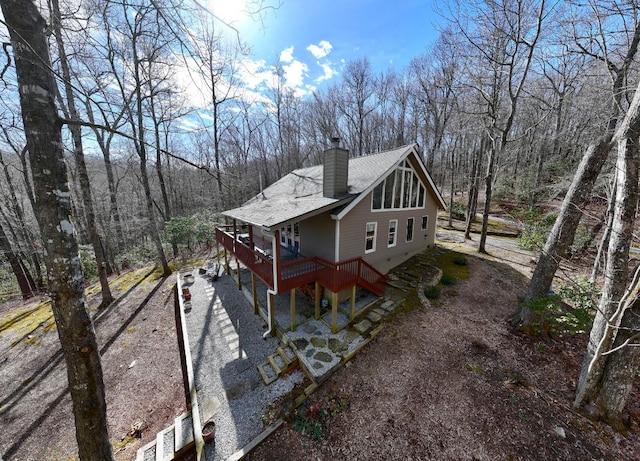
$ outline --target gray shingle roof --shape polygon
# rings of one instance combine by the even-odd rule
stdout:
[[[324,197],[322,184],[323,166],[321,165],[295,170],[274,183],[239,207],[222,213],[228,217],[266,228],[275,228],[304,216],[308,217],[349,203],[392,169],[413,149],[415,145],[409,145],[371,155],[349,159],[348,184],[348,196],[336,198]]]

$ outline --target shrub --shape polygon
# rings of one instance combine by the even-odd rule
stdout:
[[[521,233],[518,237],[518,246],[523,249],[528,250],[534,250],[541,249],[544,245],[548,235],[557,217],[554,213],[543,216],[538,209],[522,211],[514,212],[515,216],[523,222],[524,227]]]
[[[325,415],[321,409],[315,405],[311,405],[307,407],[307,405],[303,403],[296,411],[292,423],[294,430],[295,430],[302,435],[308,435],[318,442],[323,436],[323,430],[320,418]]]
[[[465,256],[460,254],[457,254],[453,256],[452,260],[453,264],[460,266],[467,266],[468,262]]]
[[[335,416],[350,407],[349,399],[342,397],[333,396],[328,399],[326,408],[322,408],[318,405],[314,404],[310,404],[306,401],[301,404],[299,408],[295,411],[292,423],[293,428],[302,435],[306,435],[310,436],[317,441],[321,439],[324,435],[323,428],[323,419],[326,423],[329,417]]]
[[[93,250],[90,246],[86,246],[82,245],[79,249],[80,257],[81,262],[85,279],[91,281],[97,280],[98,275],[98,269]]]
[[[454,284],[456,283],[456,279],[451,275],[446,273],[444,273],[441,278],[440,283],[445,286],[449,286]]]
[[[464,220],[466,217],[466,205],[459,201],[453,201],[451,207],[451,212],[453,217],[457,219]]]
[[[588,331],[592,326],[595,307],[594,297],[596,293],[596,287],[586,279],[579,279],[572,285],[563,286],[558,293],[538,297],[522,304],[529,308],[539,319],[533,327],[538,330],[548,329],[553,332],[576,334]],[[562,299],[567,299],[572,305],[564,304]]]
[[[436,286],[432,285],[427,285],[424,290],[424,293],[427,298],[427,299],[434,300],[439,298],[440,294],[440,288]]]

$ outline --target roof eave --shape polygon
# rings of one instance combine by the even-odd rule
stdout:
[[[268,232],[272,231],[294,222],[305,220],[336,208],[342,207],[355,199],[358,195],[349,195],[338,199],[334,202],[310,211],[297,215],[296,216],[283,221],[268,223],[254,221],[250,221],[233,215],[228,212],[234,210],[230,210],[220,213],[232,219],[236,219],[248,224],[261,228]]]

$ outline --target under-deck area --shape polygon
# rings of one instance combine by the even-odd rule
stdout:
[[[308,318],[324,321],[335,333],[354,320],[360,310],[376,297],[384,293],[385,277],[361,258],[356,258],[336,263],[317,257],[303,257],[259,236],[239,232],[236,225],[216,229],[217,242],[225,249],[224,265],[248,269],[236,273],[239,289],[243,284],[251,290],[255,313],[262,315],[269,325],[269,311],[281,329],[295,331],[298,325]],[[278,231],[272,237],[278,242]]]

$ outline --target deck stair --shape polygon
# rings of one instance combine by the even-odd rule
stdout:
[[[298,358],[292,345],[288,344],[277,348],[276,352],[268,357],[266,361],[261,364],[257,367],[262,378],[266,385],[271,384],[281,376],[286,373],[298,363]]]
[[[155,439],[146,445],[137,450],[136,461],[171,461],[180,457],[194,446],[193,424],[192,421],[191,411],[188,411],[175,418],[174,424],[158,433]]]

